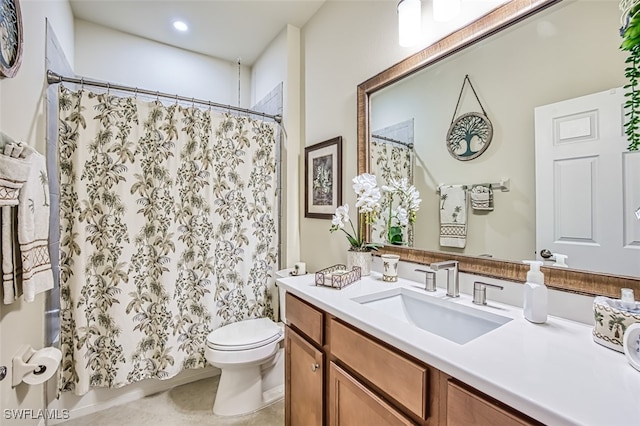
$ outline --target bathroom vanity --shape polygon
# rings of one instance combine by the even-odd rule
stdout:
[[[421,284],[400,278],[397,283],[385,283],[378,273],[373,274],[341,290],[315,286],[312,275],[280,279],[277,284],[287,291],[285,402],[287,425],[409,425],[466,425],[471,424],[516,425],[544,424],[617,425],[637,424],[640,414],[635,395],[640,395],[640,374],[628,364],[624,355],[593,343],[591,326],[551,316],[546,324],[532,324],[524,319],[520,308],[489,301],[487,306],[472,305],[470,296],[463,294],[458,298],[447,297],[443,288],[428,294]],[[430,319],[421,324],[421,312],[439,308],[441,321]],[[445,327],[430,328],[439,322]]]

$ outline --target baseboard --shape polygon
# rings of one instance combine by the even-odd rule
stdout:
[[[215,376],[220,374],[220,370],[210,366],[202,369],[184,371],[169,380],[146,380],[117,389],[104,389],[100,388],[92,390],[82,397],[77,396],[67,392],[61,394],[60,399],[52,401],[49,405],[49,409],[58,411],[67,410],[69,415],[68,419],[75,419],[113,407],[137,400],[156,393],[165,391],[184,384]],[[48,425],[56,425],[66,420],[48,420]]]

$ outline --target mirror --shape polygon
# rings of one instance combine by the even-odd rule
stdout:
[[[358,88],[358,172],[375,171],[374,140],[370,135],[391,136],[398,123],[413,122],[413,129],[402,136],[414,147],[414,183],[423,201],[413,232],[414,249],[387,248],[420,259],[459,258],[473,271],[480,263],[485,274],[499,276],[506,267],[514,279],[521,279],[519,260],[536,257],[534,151],[534,108],[540,106],[624,85],[624,53],[619,50],[620,12],[616,1],[589,2],[540,0],[531,2],[514,0],[473,23],[361,84]],[[494,211],[478,214],[468,211],[467,242],[465,249],[441,247],[439,243],[439,213],[437,189],[440,184],[462,184],[501,183],[505,177],[509,179],[509,192],[494,191]],[[449,154],[445,141],[464,78],[467,73],[493,126],[493,140],[485,153],[471,161],[458,161]],[[557,287],[564,288],[568,278],[580,276],[583,282],[587,276],[593,285],[587,289],[579,283],[571,290],[595,294],[617,294],[615,276],[610,290],[599,287],[593,274],[571,275],[572,270],[562,270],[563,282],[558,281]],[[481,110],[468,84],[460,98],[458,114]],[[625,286],[637,286],[639,278],[625,277]],[[500,261],[474,257],[488,253]]]

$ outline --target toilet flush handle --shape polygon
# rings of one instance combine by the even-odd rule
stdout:
[[[316,363],[317,364],[312,364],[311,368],[312,372],[315,372],[319,367],[320,366]]]

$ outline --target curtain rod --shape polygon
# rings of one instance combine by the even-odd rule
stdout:
[[[408,148],[413,148],[413,143],[401,141],[401,140],[396,139],[380,135],[372,134],[372,138],[376,138],[382,140],[392,142],[403,145],[410,147]]]
[[[105,82],[72,77],[62,76],[48,69],[47,74],[47,80],[48,84],[57,84],[62,82],[66,82],[97,87],[122,91],[138,93],[151,96],[167,98],[185,102],[196,103],[218,108],[225,109],[248,114],[261,116],[272,119],[280,124],[283,118],[279,115],[268,114],[248,109],[213,102],[194,98],[190,98],[161,92],[142,89]]]

